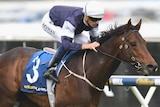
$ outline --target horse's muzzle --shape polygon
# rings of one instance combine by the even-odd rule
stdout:
[[[143,65],[141,64],[142,67],[136,71],[139,73],[145,75],[149,75],[154,73],[158,71],[158,65],[156,64],[145,64]]]
[[[131,65],[135,67],[138,73],[144,75],[148,75],[153,74],[153,73],[158,71],[158,67],[157,63],[153,64],[142,64],[139,62],[132,62]]]

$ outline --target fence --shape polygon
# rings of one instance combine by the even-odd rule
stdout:
[[[160,86],[160,76],[141,76],[135,75],[137,76],[133,75],[135,76],[129,75],[112,75],[109,80],[109,85],[118,86],[129,86],[129,87],[133,93],[136,97],[139,102],[140,102],[141,106],[142,107],[149,107],[149,105],[148,105],[150,101],[158,86]],[[137,86],[150,86],[150,87],[145,97],[144,98],[138,89]],[[107,85],[104,89],[104,91],[107,95],[109,93]],[[110,94],[111,95],[113,96],[114,95],[111,91]]]

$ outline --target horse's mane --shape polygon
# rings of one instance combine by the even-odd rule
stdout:
[[[104,43],[104,42],[114,36],[119,36],[125,33],[126,27],[127,24],[119,26],[119,28],[115,23],[115,25],[111,27],[108,31],[104,31],[100,32],[100,36],[97,40],[100,44]],[[130,29],[131,30],[135,30],[136,28],[134,26],[130,26],[129,30]]]

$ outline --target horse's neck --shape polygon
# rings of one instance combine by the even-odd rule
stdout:
[[[114,71],[110,73],[113,73],[115,70],[116,68],[117,70],[118,65],[119,66],[120,62],[119,58],[120,54],[119,44],[120,45],[119,41],[117,41],[117,37],[114,37],[107,42],[103,43],[101,47],[99,47],[99,50],[102,52],[99,52],[103,55],[100,56],[102,61],[103,59],[106,63],[106,70],[112,68],[114,68],[113,70],[111,69],[111,71]]]
[[[97,53],[93,52],[90,52],[88,56],[89,58],[89,63],[86,64],[90,67],[88,69],[91,71],[87,71],[91,73],[91,76],[89,77],[92,81],[98,85],[98,86],[103,87],[106,82],[109,78],[112,73],[115,72],[115,71],[118,67],[120,63],[121,62],[107,55],[110,55],[116,57],[118,56],[118,51],[115,49],[111,47],[104,47],[107,49],[103,50],[105,49],[101,47],[97,49],[100,50],[105,53],[102,53],[98,51]],[[107,50],[107,51],[104,50],[108,49]]]

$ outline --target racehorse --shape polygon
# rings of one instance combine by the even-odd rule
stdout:
[[[139,31],[141,24],[141,19],[135,26],[131,24],[131,19],[129,19],[127,24],[122,25],[118,27],[112,28],[108,31],[103,31],[100,38],[97,41],[101,44],[100,47],[96,48],[97,52],[92,50],[88,50],[78,51],[67,60],[64,65],[61,69],[59,76],[60,83],[56,84],[55,91],[55,107],[97,107],[99,103],[101,94],[106,83],[110,77],[115,71],[122,61],[123,62],[128,63],[135,67],[139,73],[144,75],[148,75],[157,71],[158,67],[157,63],[155,61],[147,49],[146,42],[142,37]],[[12,107],[18,99],[19,103],[19,107],[50,107],[47,95],[40,95],[32,93],[27,93],[20,91],[24,70],[28,62],[32,56],[36,52],[40,49],[30,48],[17,47],[4,53],[0,56],[0,107]]]

